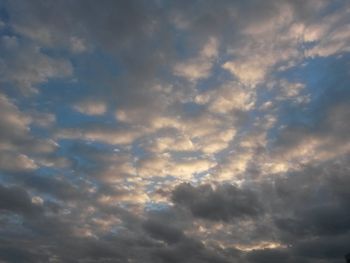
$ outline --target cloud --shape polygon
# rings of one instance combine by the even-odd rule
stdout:
[[[268,249],[264,250],[260,250],[252,251],[254,252],[248,254],[248,260],[251,262],[275,262],[279,261],[288,262],[289,257],[288,253],[285,252],[287,251],[279,250],[273,250]]]
[[[192,82],[201,79],[209,77],[214,60],[217,56],[218,51],[218,41],[214,38],[210,38],[206,44],[203,47],[199,53],[198,57],[190,59],[184,62],[180,62],[175,65],[173,70],[175,75],[182,77]]]
[[[161,152],[170,151],[191,151],[195,150],[195,148],[192,142],[189,138],[185,138],[181,136],[176,136],[178,137],[159,137],[153,142],[149,148],[149,150],[157,153]]]
[[[153,237],[156,239],[163,240],[171,244],[172,243],[176,243],[180,241],[185,238],[183,234],[180,230],[173,227],[167,225],[161,222],[150,221],[146,221],[143,226],[146,231]]]
[[[239,111],[246,111],[250,110],[254,108],[255,100],[255,92],[247,88],[242,87],[239,83],[233,82],[231,83],[226,83],[221,87],[217,89],[213,90],[200,94],[195,97],[195,102],[199,104],[209,104],[208,106],[209,110],[215,113],[222,113],[224,114],[234,110]]]
[[[174,190],[172,197],[173,201],[178,204],[189,208],[194,215],[203,218],[211,220],[219,220],[228,221],[231,219],[243,217],[258,216],[262,211],[261,207],[254,193],[248,190],[240,189],[233,186],[224,185],[214,190],[209,185],[205,185],[195,188],[187,184],[183,184]]]
[[[40,210],[40,206],[35,205],[37,204],[32,203],[31,199],[28,194],[24,189],[17,187],[8,187],[1,185],[0,188],[0,197],[1,195],[0,209],[3,210],[18,213],[30,214],[32,213],[39,212]]]
[[[215,166],[216,163],[213,161],[205,158],[189,159],[180,159],[178,160],[170,158],[168,154],[164,154],[159,156],[154,156],[147,158],[139,160],[137,165],[137,169],[139,176],[143,177],[164,176],[168,175],[177,177],[181,180],[191,179],[194,174],[204,172]]]
[[[93,101],[89,102],[90,101],[86,101],[76,104],[74,107],[75,110],[84,114],[91,115],[102,115],[106,112],[107,108],[105,104],[102,102]]]
[[[321,79],[319,85],[324,88],[324,95],[319,98],[323,101],[318,104],[319,109],[323,116],[321,117],[317,114],[311,114],[311,125],[295,124],[288,125],[281,130],[276,141],[275,150],[282,160],[283,159],[295,162],[308,163],[316,160],[318,161],[329,160],[348,153],[349,147],[347,142],[348,126],[346,123],[348,108],[348,96],[347,91],[344,87],[348,76],[343,70],[339,69],[337,75],[336,80],[332,80],[322,83]],[[341,101],[334,102],[331,98],[342,97]],[[338,88],[335,90],[333,89],[338,84]],[[342,62],[338,61],[339,65],[342,65]],[[328,150],[332,147],[332,151]]]
[[[71,77],[73,70],[73,68],[70,62],[64,59],[56,59],[46,55],[41,52],[39,47],[29,43],[29,44],[20,42],[14,37],[2,36],[3,39],[1,48],[6,55],[2,56],[0,66],[1,71],[0,80],[3,84],[9,84],[20,90],[26,94],[34,93],[38,92],[37,87],[39,84],[47,82],[49,78],[58,78]],[[34,63],[35,67],[32,66]]]
[[[27,113],[21,112],[17,106],[5,95],[1,94],[0,97],[0,108],[4,115],[0,122],[0,126],[1,130],[0,135],[0,147],[1,151],[0,158],[0,167],[7,171],[21,171],[32,170],[38,168],[38,165],[34,157],[31,157],[34,153],[35,155],[46,154],[54,152],[56,148],[54,141],[44,138],[37,138],[30,133],[30,125],[46,126],[48,122],[52,122],[52,115],[48,115],[35,113]]]
[[[55,137],[63,139],[76,139],[80,138],[89,141],[93,141],[104,142],[108,144],[116,144],[114,145],[122,144],[120,145],[126,144],[130,144],[141,135],[140,131],[131,130],[125,129],[118,129],[107,127],[104,130],[100,127],[90,127],[92,128],[80,129],[65,129],[57,131]]]
[[[23,171],[36,169],[38,167],[35,162],[35,161],[31,159],[27,156],[23,154],[19,154],[3,153],[1,156],[0,164],[1,168],[7,171]]]
[[[0,182],[0,262],[132,262],[136,263],[201,262],[235,262],[240,263],[263,262],[342,262],[349,245],[349,134],[349,4],[342,0],[331,3],[325,0],[285,1],[158,1],[45,1],[27,2],[14,0],[3,3],[0,8]]]
[[[324,57],[342,53],[344,52],[348,52],[349,48],[349,37],[348,30],[349,22],[347,18],[349,11],[349,7],[345,6],[343,10],[339,12],[328,14],[330,15],[326,16],[317,23],[313,23],[305,28],[304,34],[304,38],[306,42],[312,42],[316,43],[311,48],[306,51],[307,56],[312,56],[310,57],[319,56]],[[340,23],[343,26],[339,26]]]

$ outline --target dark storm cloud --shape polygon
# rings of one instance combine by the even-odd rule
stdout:
[[[329,205],[319,205],[316,207],[309,208],[305,211],[300,211],[295,214],[296,219],[279,219],[275,221],[278,227],[293,234],[308,235],[335,235],[344,233],[349,231],[350,227],[349,222],[350,215],[346,208],[347,207],[340,206],[336,204]]]
[[[291,249],[293,254],[300,257],[307,258],[311,259],[311,263],[314,259],[315,262],[322,260],[332,262],[344,262],[344,256],[349,250],[349,233],[341,235],[324,238],[316,238],[312,240],[308,240],[302,241],[295,246],[295,248]]]
[[[151,220],[145,222],[143,226],[146,231],[153,237],[156,239],[163,240],[169,243],[176,243],[182,240],[184,237],[183,233],[178,229],[167,224],[163,222],[158,222]]]
[[[188,184],[182,184],[175,189],[172,195],[172,200],[177,204],[189,208],[193,214],[195,216],[212,220],[219,220],[228,221],[232,219],[244,217],[256,217],[262,214],[263,212],[262,206],[254,192],[248,189],[240,189],[231,185],[221,185],[214,189],[209,185],[203,185],[198,187],[194,187]]]
[[[35,249],[29,249],[23,248],[27,245],[24,243],[25,244],[14,243],[6,241],[0,241],[0,260],[4,260],[3,262],[29,263],[42,263],[47,262],[48,258],[47,256],[43,255],[42,251],[38,250],[39,251],[35,251]],[[22,245],[24,247],[18,247]]]
[[[149,252],[151,253],[152,260],[156,262],[208,262],[212,262],[223,263],[228,261],[219,253],[221,252],[206,248],[203,243],[190,236],[188,236],[184,233],[185,229],[189,229],[192,227],[183,223],[187,221],[191,224],[191,218],[183,218],[180,211],[170,209],[169,211],[155,212],[149,214],[147,220],[142,223],[142,227],[152,239],[165,242],[166,245],[163,245],[159,247],[154,246]],[[182,223],[180,220],[182,216]]]
[[[348,185],[349,175],[349,166],[348,164],[349,156],[316,164],[310,165],[298,172],[293,173],[284,178],[277,178],[271,183],[263,183],[261,186],[262,194],[261,198],[266,204],[267,213],[272,217],[276,228],[273,231],[275,237],[279,240],[283,242],[289,246],[281,250],[273,250],[257,251],[253,253],[248,253],[247,257],[254,262],[266,262],[264,258],[275,257],[284,257],[286,262],[319,262],[316,260],[325,260],[329,262],[342,262],[342,258],[349,248],[346,241],[349,237],[350,229],[350,221],[348,191],[343,188]]]
[[[40,207],[32,203],[31,199],[26,190],[16,186],[10,187],[8,187],[0,185],[0,209],[3,210],[17,213],[28,214],[36,213],[40,211]]]
[[[248,253],[247,258],[249,262],[259,263],[278,262],[291,262],[288,260],[289,256],[286,250],[271,249],[267,249],[265,250],[259,250],[253,251],[250,253]]]
[[[347,250],[349,227],[348,202],[348,159],[325,162],[312,167],[307,167],[302,171],[285,178],[276,180],[270,185],[255,185],[262,188],[251,199],[252,192],[225,185],[218,186],[215,190],[208,186],[195,187],[188,185],[180,185],[173,194],[173,199],[180,206],[187,207],[192,210],[193,215],[204,219],[226,221],[231,219],[242,220],[247,217],[259,220],[256,198],[263,199],[267,210],[271,209],[269,216],[276,217],[274,235],[285,241],[293,246],[283,249],[269,249],[246,252],[244,256],[234,254],[231,259],[241,262],[271,262],[275,261],[292,262],[315,262],[326,259],[330,262],[338,262]],[[115,210],[101,208],[100,212],[111,214],[122,215],[129,230],[126,235],[106,236],[101,240],[96,240],[90,237],[78,238],[72,235],[79,221],[75,214],[63,219],[62,213],[59,217],[51,216],[43,216],[39,218],[25,217],[23,226],[35,234],[33,242],[48,242],[49,246],[47,251],[36,251],[32,245],[22,243],[23,248],[18,249],[10,245],[2,246],[0,255],[2,259],[11,262],[26,262],[20,257],[27,257],[34,262],[44,262],[50,254],[54,254],[63,262],[76,262],[76,258],[83,258],[90,262],[122,262],[132,257],[135,252],[145,262],[231,262],[225,256],[228,252],[223,253],[215,252],[204,247],[200,241],[184,235],[184,220],[176,210],[170,210],[168,214],[164,213],[158,213],[148,214],[146,221],[134,215]],[[23,190],[16,187],[1,187],[1,208],[5,210],[23,214],[29,214],[36,209],[29,197]],[[243,203],[248,202],[255,212],[246,212],[251,210],[241,209],[235,203]],[[51,209],[46,205],[47,213]],[[165,241],[165,245],[157,241]]]
[[[349,202],[344,186],[348,184],[349,179],[348,170],[349,168],[348,163],[349,157],[326,162],[314,167],[305,168],[302,172],[291,175],[289,178],[276,180],[275,187],[278,199],[288,206],[289,210],[287,214],[292,214],[291,218],[281,218],[276,220],[276,224],[280,229],[298,237],[307,236],[330,236],[342,234],[349,232],[350,228],[349,220],[350,216],[348,208]]]
[[[188,239],[183,242],[171,247],[163,248],[155,250],[152,254],[154,258],[155,262],[165,263],[169,262],[176,263],[184,262],[189,263],[197,263],[202,262],[207,263],[211,262],[218,263],[224,263],[228,262],[227,260],[213,251],[206,250],[202,243],[194,240]]]

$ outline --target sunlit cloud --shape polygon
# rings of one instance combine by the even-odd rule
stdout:
[[[349,200],[350,120],[349,66],[350,38],[350,5],[346,0],[332,1],[318,0],[296,1],[162,1],[26,1],[12,0],[0,4],[0,245],[0,262],[72,262],[197,263],[322,262],[339,263],[350,250]]]

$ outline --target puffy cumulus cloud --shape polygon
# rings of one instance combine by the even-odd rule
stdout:
[[[34,160],[31,159],[27,156],[23,154],[7,153],[3,153],[1,156],[0,165],[3,170],[8,171],[23,171],[36,169],[38,167]]]
[[[299,38],[291,29],[293,25],[293,6],[283,3],[274,7],[279,11],[262,21],[254,21],[246,25],[242,32],[244,36],[242,43],[229,49],[229,51],[235,58],[222,64],[222,68],[230,72],[242,83],[246,85],[254,86],[265,80],[274,66],[278,63],[290,63],[301,55],[298,50]]]
[[[250,110],[254,108],[255,100],[255,94],[254,90],[247,88],[242,87],[239,83],[233,82],[231,83],[226,83],[222,87],[202,93],[196,96],[194,100],[197,103],[201,105],[203,104],[207,104],[209,110],[215,113],[222,113],[224,114],[235,110],[238,111],[246,111]]]
[[[276,119],[274,115],[267,114],[261,117],[248,120],[253,122],[254,129],[246,130],[243,132],[237,133],[234,139],[226,150],[224,155],[218,160],[218,164],[212,172],[211,176],[214,180],[226,182],[240,184],[248,179],[262,177],[280,172],[284,172],[288,170],[290,166],[287,162],[274,158],[268,150],[269,144],[268,134],[271,128],[275,126]]]
[[[98,199],[98,203],[107,206],[112,206],[118,204],[123,204],[132,205],[134,206],[141,205],[141,207],[145,205],[145,203],[149,202],[151,199],[147,193],[144,188],[138,187],[130,187],[127,189],[121,189],[114,195],[101,195]],[[141,210],[139,209],[133,209],[134,212],[139,211]],[[113,226],[113,223],[109,228],[110,230]]]
[[[107,181],[108,182],[119,182],[126,178],[137,175],[136,174],[136,170],[133,164],[133,160],[128,156],[119,156],[112,159],[107,162],[105,167],[98,176],[103,180]]]
[[[212,37],[208,41],[203,47],[201,51],[199,52],[198,57],[189,59],[188,61],[176,63],[173,70],[174,74],[178,76],[182,77],[190,81],[197,81],[197,80],[209,77],[213,65],[218,54],[218,40]]]
[[[315,161],[326,161],[349,153],[349,146],[347,136],[349,128],[346,122],[348,115],[348,92],[345,87],[347,82],[348,74],[339,69],[339,73],[336,82],[340,84],[337,90],[333,90],[333,85],[337,85],[332,80],[328,83],[324,84],[324,95],[321,97],[323,101],[319,105],[322,116],[316,115],[311,115],[312,120],[310,121],[311,125],[306,125],[302,123],[296,123],[282,127],[274,146],[273,154],[278,155],[278,159],[286,160],[290,162],[303,164]],[[335,97],[340,98],[337,102],[333,100]],[[319,84],[322,85],[322,79]]]
[[[210,114],[205,113],[192,117],[188,117],[184,116],[181,118],[180,116],[170,117],[157,117],[153,119],[151,124],[152,129],[158,130],[163,129],[172,128],[189,135],[194,138],[197,138],[212,134],[217,131],[222,124],[222,120],[217,118]]]
[[[169,116],[156,113],[139,123],[137,121],[144,112],[136,111],[117,111],[117,119],[122,122],[134,126],[130,131],[134,131],[136,127],[133,125],[137,125],[138,131],[142,131],[139,136],[144,142],[144,148],[148,151],[155,153],[178,152],[195,152],[199,151],[206,154],[213,154],[221,151],[229,146],[229,144],[233,139],[236,133],[235,127],[233,123],[240,118],[240,114],[230,117],[225,116],[217,117],[215,112],[204,112],[194,116],[171,115]]]
[[[191,151],[195,150],[193,143],[190,139],[183,136],[175,136],[173,137],[158,137],[153,141],[151,143],[149,147],[148,146],[148,150],[152,152],[159,153],[170,151]]]
[[[33,112],[23,113],[6,95],[2,94],[0,96],[0,107],[1,111],[4,115],[0,122],[0,126],[1,130],[0,135],[0,147],[1,151],[0,158],[0,167],[5,170],[14,172],[19,171],[33,170],[39,167],[38,163],[39,159],[46,157],[57,149],[57,145],[53,140],[46,138],[40,138],[32,135],[30,129],[31,126],[47,126],[52,121],[53,115],[46,113],[39,113]],[[56,158],[51,155],[52,160]]]
[[[24,93],[28,94],[37,92],[37,86],[42,83],[47,82],[49,78],[70,77],[73,71],[73,68],[71,64],[68,60],[60,58],[53,58],[41,52],[40,47],[30,43],[26,43],[21,40],[19,40],[14,36],[10,37],[5,35],[6,36],[2,36],[1,47],[3,54],[1,57],[0,68],[1,71],[0,80],[3,84],[9,84],[20,90]]]
[[[235,153],[231,154],[216,167],[215,176],[216,180],[223,180],[223,181],[227,180],[232,181],[239,182],[241,176],[245,173],[249,166],[250,161],[253,159],[254,155],[253,153],[249,151],[244,151],[246,152],[241,151],[239,154]]]
[[[349,39],[348,28],[350,22],[348,18],[349,11],[349,7],[347,4],[341,11],[332,13],[324,17],[316,23],[315,22],[305,26],[303,33],[303,37],[305,42],[312,43],[316,43],[306,50],[306,55],[311,57],[318,56],[322,57],[327,56],[338,54],[349,51]]]
[[[275,103],[279,103],[277,102],[282,101],[288,100],[295,104],[302,106],[308,105],[306,104],[310,102],[310,94],[307,94],[305,90],[305,86],[307,86],[303,83],[299,82],[292,83],[284,79],[282,79],[277,81],[275,80],[268,83],[268,88],[276,92]],[[262,106],[262,109],[267,108],[272,106],[272,102],[268,103],[268,101],[266,104]]]
[[[222,68],[234,75],[242,84],[254,87],[258,84],[263,82],[271,74],[271,70],[278,64],[286,64],[285,68],[291,66],[303,55],[296,49],[298,42],[294,39],[294,36],[288,36],[284,41],[283,39],[279,42],[274,42],[275,36],[268,36],[268,33],[265,40],[255,39],[259,36],[253,36],[252,39],[248,38],[248,43],[241,47],[236,47],[228,52],[233,54],[231,55],[239,54],[238,58],[231,61],[228,61],[222,64]],[[284,67],[280,68],[284,70]]]
[[[203,152],[207,154],[214,154],[219,152],[225,149],[229,146],[231,141],[235,138],[236,131],[232,128],[229,129],[220,131],[220,132],[206,136],[202,137],[198,142],[197,144],[199,149]]]
[[[172,137],[158,137],[154,140],[148,145],[146,147],[147,150],[154,153],[179,152],[194,152],[199,151],[205,154],[213,154],[219,152],[228,147],[230,142],[234,139],[236,131],[232,128],[220,130],[216,133],[212,133],[207,135],[196,137],[191,139],[184,135],[179,135]]]
[[[107,107],[104,102],[94,101],[85,101],[78,103],[75,106],[74,104],[74,109],[81,113],[89,115],[102,115],[107,111]]]
[[[276,11],[268,17],[254,20],[250,20],[242,26],[243,42],[228,48],[228,52],[235,58],[222,64],[222,68],[233,74],[238,80],[244,84],[254,86],[262,82],[271,75],[273,69],[284,70],[298,63],[306,56],[328,56],[348,51],[348,44],[349,40],[346,31],[350,21],[346,18],[348,11],[348,5],[344,3],[344,9],[338,12],[334,12],[327,10],[327,4],[323,1],[316,3],[308,0],[304,7],[305,9],[304,14],[300,12],[300,3],[290,1],[281,3],[273,6],[272,10]],[[325,13],[320,24],[318,15],[323,12]]]
[[[243,61],[233,62],[228,62],[224,63],[222,67],[238,77],[238,78],[242,83],[247,84],[255,85],[256,84],[260,81],[264,79],[265,75],[266,75],[267,67],[274,63],[273,59],[264,59],[259,56],[260,57],[252,58],[250,62],[249,60],[242,62]]]
[[[207,158],[188,158],[176,159],[172,158],[167,154],[158,155],[152,156],[142,159],[137,162],[137,169],[139,176],[144,177],[149,177],[166,176],[168,175],[177,177],[180,180],[190,180],[194,174],[201,173],[207,171],[215,166],[216,162],[211,160]]]
[[[343,261],[343,255],[349,252],[349,133],[349,3],[344,0],[333,2],[323,0],[245,1],[111,1],[22,1],[12,0],[0,4],[0,183],[0,262],[131,262],[138,263],[199,262],[236,263],[274,262],[337,263]]]
[[[0,101],[1,110],[4,114],[4,118],[2,118],[2,129],[3,133],[8,134],[8,135],[13,134],[15,137],[18,133],[18,136],[24,134],[28,131],[28,124],[29,124],[31,120],[29,116],[27,116],[21,112],[20,111],[13,102],[11,102],[9,98],[3,94],[1,94]],[[6,130],[7,127],[10,130]]]
[[[71,44],[70,47],[71,50],[76,53],[80,53],[84,52],[88,50],[88,48],[86,44],[83,39],[73,36],[70,39]]]

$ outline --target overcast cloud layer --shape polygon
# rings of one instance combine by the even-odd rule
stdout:
[[[343,263],[345,253],[350,252],[350,2],[346,0],[290,0],[200,1],[134,0],[130,1],[56,0],[0,0],[0,263],[105,263],[109,262],[142,263]]]

